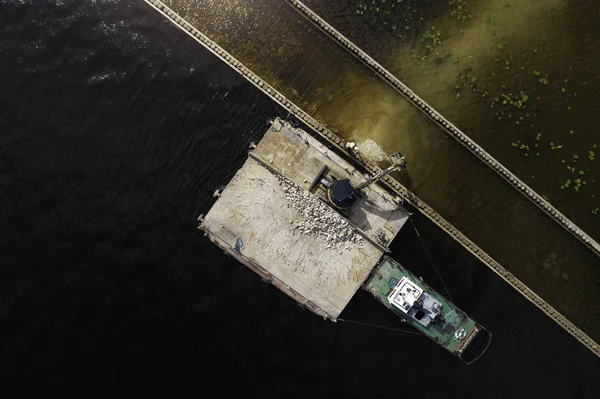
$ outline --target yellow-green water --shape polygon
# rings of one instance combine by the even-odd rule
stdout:
[[[600,235],[600,208],[599,171],[595,157],[600,138],[596,128],[600,122],[600,108],[597,94],[600,89],[600,30],[596,22],[600,19],[600,8],[592,1],[541,0],[537,1],[482,0],[445,2],[369,1],[354,0],[329,2],[306,0],[308,5],[380,62],[394,74],[535,189],[546,196],[563,212],[597,240]],[[415,17],[405,26],[406,15]],[[457,21],[457,16],[467,16],[465,21]]]

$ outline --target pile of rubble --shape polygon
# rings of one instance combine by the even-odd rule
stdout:
[[[286,198],[290,206],[297,211],[300,216],[300,221],[289,220],[299,233],[323,239],[325,243],[326,248],[337,249],[345,246],[345,249],[349,249],[349,245],[353,244],[357,244],[362,247],[363,237],[355,232],[352,226],[342,217],[328,206],[316,198],[310,193],[305,191],[287,179],[278,176],[279,183],[282,187]]]

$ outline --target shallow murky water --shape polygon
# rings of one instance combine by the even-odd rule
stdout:
[[[438,2],[435,6],[413,1],[369,1],[353,0],[329,2],[307,0],[306,4],[375,58],[525,181],[541,193],[591,235],[600,239],[600,211],[599,169],[595,157],[600,139],[597,127],[600,122],[599,90],[600,86],[600,50],[596,44],[600,41],[600,8],[595,1],[569,1],[561,0],[526,1],[487,0]]]

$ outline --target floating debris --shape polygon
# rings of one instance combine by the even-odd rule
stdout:
[[[470,19],[472,19],[472,17],[467,6],[467,0],[450,0],[449,5],[453,7],[453,8],[450,14],[451,16],[455,16],[457,20],[461,22],[465,22]]]

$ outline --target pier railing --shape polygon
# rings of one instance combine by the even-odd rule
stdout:
[[[407,86],[366,53],[348,39],[300,1],[296,0],[285,0],[310,21],[333,39],[340,45],[375,72],[422,112],[426,116],[471,152],[555,221],[593,251],[596,255],[600,256],[600,244],[592,238],[514,174],[476,143],[417,95]]]

